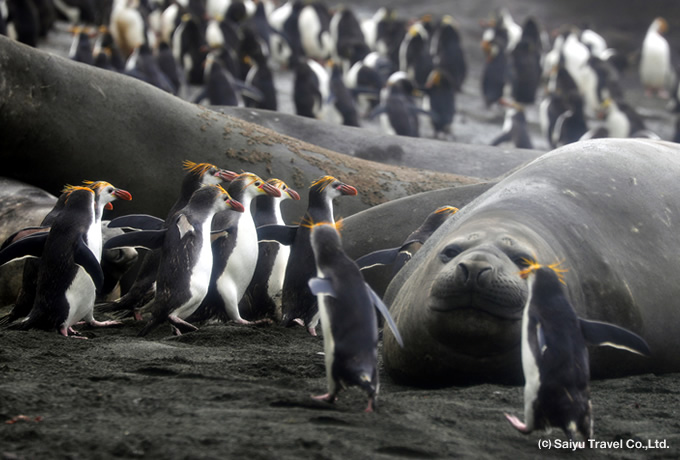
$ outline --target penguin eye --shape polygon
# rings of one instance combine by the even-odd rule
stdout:
[[[255,185],[256,187],[260,187],[261,186],[261,182],[257,181],[256,180]]]
[[[462,252],[462,248],[456,244],[450,244],[440,252],[439,258],[443,263],[447,263],[453,259]]]

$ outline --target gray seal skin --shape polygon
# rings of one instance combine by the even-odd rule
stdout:
[[[521,316],[527,293],[525,282],[518,275],[526,257],[545,263],[564,261],[567,296],[580,317],[612,323],[637,333],[650,344],[651,358],[636,356],[617,350],[603,349],[591,350],[592,375],[596,378],[621,376],[635,373],[680,371],[680,311],[676,307],[680,292],[675,276],[680,270],[680,199],[680,145],[660,141],[604,139],[577,143],[552,151],[512,174],[465,207],[435,232],[411,261],[397,274],[387,289],[385,300],[404,339],[403,350],[387,329],[384,334],[384,368],[400,383],[432,386],[483,382],[522,383],[520,351]]]

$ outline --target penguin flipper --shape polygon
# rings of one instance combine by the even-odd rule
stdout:
[[[41,257],[49,232],[41,232],[23,238],[10,244],[4,249],[0,251],[0,266],[14,260],[18,260],[30,257],[40,258]]]
[[[377,250],[372,252],[358,258],[355,262],[361,270],[373,267],[379,265],[387,265],[392,264],[398,255],[401,248],[387,248],[389,249]]]
[[[152,250],[162,247],[166,232],[166,228],[161,230],[147,230],[137,231],[116,236],[108,240],[104,245],[104,250],[126,247],[142,248]]]
[[[366,282],[365,284],[366,288],[370,296],[375,307],[382,315],[385,319],[387,323],[399,345],[403,348],[403,340],[393,319],[390,314],[387,306],[383,302],[377,294]]]
[[[100,291],[104,281],[104,275],[100,263],[85,242],[82,236],[81,236],[78,241],[74,254],[74,259],[75,263],[83,268],[87,272],[94,282],[97,291]]]
[[[636,334],[628,330],[612,324],[596,321],[592,321],[579,318],[580,325],[583,336],[588,344],[602,346],[609,346],[625,350],[645,356],[651,356],[651,351],[648,345],[644,339]]]
[[[378,105],[368,114],[367,118],[370,120],[374,119],[377,116],[383,113],[386,113],[387,109],[388,108],[384,105]]]
[[[268,241],[273,242],[278,242],[285,245],[292,245],[299,227],[297,226],[269,225],[265,225],[257,228],[258,242]]]
[[[111,220],[108,225],[109,228],[127,228],[143,230],[160,230],[164,228],[165,224],[162,219],[150,215],[142,214],[130,214],[132,215],[121,216]]]
[[[323,278],[313,277],[308,280],[308,285],[312,294],[317,295],[323,294],[335,297],[337,292],[334,289],[330,280]]]
[[[37,226],[35,227],[27,227],[22,229],[15,232],[6,239],[0,246],[0,250],[3,250],[11,244],[25,237],[38,233],[45,232],[49,232],[51,227],[47,226]]]
[[[510,142],[512,139],[511,133],[509,130],[508,132],[504,132],[502,133],[493,140],[490,145],[493,146],[497,146],[502,143],[505,142]]]

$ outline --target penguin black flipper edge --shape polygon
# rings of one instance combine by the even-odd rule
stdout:
[[[164,228],[163,230],[147,230],[137,231],[116,236],[108,240],[104,245],[104,249],[113,249],[123,247],[129,247],[142,248],[152,250],[162,247],[166,232]]]
[[[9,245],[0,252],[0,266],[5,264],[11,261],[26,258],[33,257],[37,258],[41,257],[49,232],[43,232],[25,237]]]
[[[104,281],[104,275],[100,263],[94,255],[81,236],[78,241],[74,254],[74,262],[85,270],[92,279],[97,291],[100,291]]]
[[[130,214],[132,215],[121,216],[111,220],[108,225],[109,228],[129,228],[143,230],[160,230],[164,228],[164,221],[161,219],[150,215],[142,214]]]
[[[298,226],[268,225],[257,227],[258,242],[269,241],[278,242],[284,245],[292,245],[298,229]]]
[[[602,322],[586,320],[582,318],[579,318],[580,327],[584,338],[588,344],[602,346],[608,346],[629,351],[638,354],[645,356],[651,356],[651,351],[647,343],[643,338],[632,332],[618,326],[611,324]]]
[[[11,244],[17,241],[26,237],[37,233],[48,232],[51,227],[47,226],[37,226],[33,227],[27,227],[15,232],[8,237],[0,246],[0,250],[3,250]]]
[[[358,258],[355,262],[361,270],[373,267],[379,265],[387,265],[392,264],[400,252],[401,248],[389,248],[386,249],[374,251]]]
[[[385,319],[395,338],[398,344],[403,348],[403,340],[394,321],[389,312],[388,308],[377,294],[366,282],[365,285],[376,309],[380,312]]]

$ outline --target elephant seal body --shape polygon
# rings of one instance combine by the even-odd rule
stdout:
[[[398,346],[389,331],[385,331],[384,360],[387,371],[398,381],[422,385],[483,382],[521,383],[520,341],[522,308],[527,297],[526,283],[517,275],[527,258],[547,263],[564,260],[567,296],[580,317],[612,323],[635,332],[648,341],[652,352],[651,358],[635,357],[618,350],[597,349],[590,352],[593,377],[610,377],[643,372],[671,372],[680,370],[680,311],[676,306],[680,288],[674,277],[680,272],[680,182],[680,145],[656,141],[607,139],[578,143],[550,152],[499,182],[446,222],[393,280],[384,296],[404,340],[404,349]]]
[[[34,186],[0,176],[0,244],[13,233],[25,227],[38,226],[43,219],[54,206],[57,201],[56,197]],[[23,267],[24,263],[17,263],[9,267],[5,267],[0,278],[0,307],[14,303],[21,287]]]

